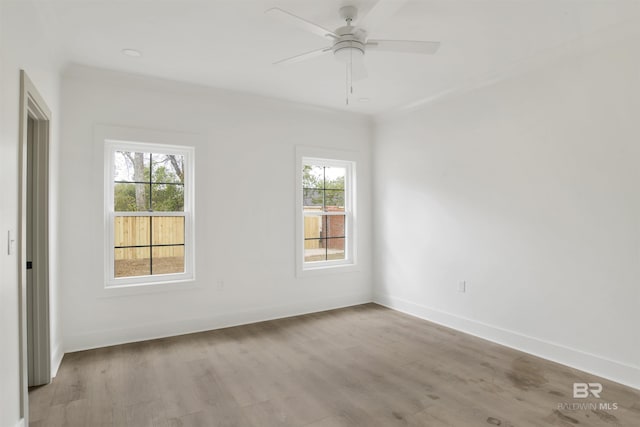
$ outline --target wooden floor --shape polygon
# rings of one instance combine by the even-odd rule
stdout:
[[[30,392],[30,426],[98,427],[193,426],[313,426],[531,426],[640,426],[640,392],[600,378],[476,338],[372,304],[202,333],[66,354],[54,382]],[[573,382],[601,382],[604,388],[600,399],[572,399]],[[559,405],[576,403],[617,404],[618,409],[568,409]]]

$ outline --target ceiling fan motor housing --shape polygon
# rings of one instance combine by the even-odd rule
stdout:
[[[353,26],[350,25],[338,28],[335,32],[338,36],[332,47],[332,50],[336,59],[342,62],[348,62],[352,60],[356,60],[364,56],[365,52],[365,46],[366,32],[363,30]]]

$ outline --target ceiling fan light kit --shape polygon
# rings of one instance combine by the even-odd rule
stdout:
[[[357,60],[363,57],[365,53],[366,33],[362,30],[357,31],[357,27],[350,25],[357,17],[357,9],[353,6],[344,6],[339,11],[340,17],[347,22],[347,25],[339,28],[334,32],[338,37],[334,42],[332,49],[335,58],[340,62],[347,63],[351,61],[355,58]]]
[[[359,59],[363,57],[365,53],[364,44],[360,42],[353,40],[355,41],[345,41],[335,45],[332,49],[335,58],[340,62],[346,63],[350,61]]]
[[[371,29],[384,18],[388,18],[407,0],[379,0],[364,18],[360,19],[357,24],[353,25],[358,17],[358,9],[354,6],[345,6],[339,9],[340,18],[347,24],[331,31],[292,13],[278,8],[268,9],[266,13],[276,16],[307,31],[332,41],[330,46],[304,53],[275,62],[274,64],[288,64],[306,60],[332,52],[335,58],[346,65],[346,104],[349,105],[349,97],[353,92],[353,80],[365,78],[367,74],[364,65],[364,58],[367,50],[417,54],[434,54],[439,48],[440,42],[405,40],[383,40],[369,39],[367,29]]]

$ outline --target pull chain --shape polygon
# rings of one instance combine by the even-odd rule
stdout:
[[[349,105],[349,64],[346,64],[345,81],[345,96],[346,94],[345,101],[346,105]]]
[[[349,85],[350,83],[350,93],[353,94],[353,48],[351,48],[350,51],[350,71],[349,75],[350,79]]]
[[[346,100],[345,98],[346,105],[349,105],[349,96],[353,94],[353,50],[351,47],[349,50],[350,56],[349,60],[346,65],[346,79],[345,83],[346,95]]]

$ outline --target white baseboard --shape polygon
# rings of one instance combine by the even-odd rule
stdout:
[[[20,419],[16,425],[16,427],[25,427],[25,419],[23,418],[21,419]]]
[[[524,335],[516,332],[437,310],[399,298],[379,293],[374,293],[374,302],[392,309],[460,331],[490,341],[586,372],[635,388],[640,390],[640,367],[633,366],[551,342]]]
[[[64,353],[62,349],[62,346],[58,343],[54,348],[51,354],[51,377],[54,378],[57,374],[60,364],[61,364]]]
[[[124,329],[116,329],[95,331],[89,334],[65,336],[65,352],[71,352],[166,337],[230,327],[328,310],[373,302],[370,291],[357,294],[299,302],[291,304],[257,308],[218,314],[210,317],[189,319],[142,325]]]

